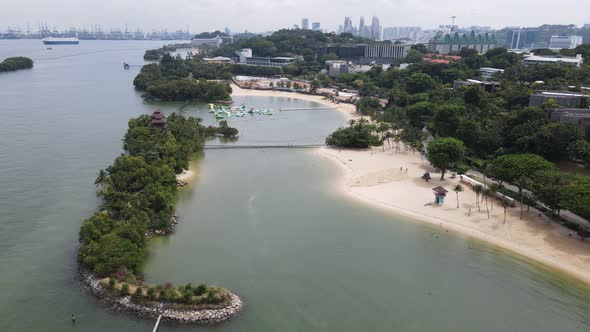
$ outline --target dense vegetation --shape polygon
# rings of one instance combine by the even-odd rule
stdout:
[[[29,58],[25,57],[10,57],[12,58],[7,58],[3,61],[0,64],[0,72],[4,72],[13,71],[24,69],[29,69],[33,67],[33,62],[34,61]]]
[[[358,89],[363,97],[356,103],[359,112],[373,119],[374,128],[389,127],[389,133],[379,135],[381,145],[389,139],[389,135],[422,152],[427,136],[433,136],[436,140],[427,147],[429,160],[439,169],[465,169],[468,164],[502,183],[511,183],[519,189],[518,198],[525,201],[538,200],[553,214],[564,208],[590,219],[590,194],[590,180],[585,176],[574,176],[559,172],[553,162],[581,163],[590,166],[590,152],[589,133],[581,127],[568,123],[552,122],[548,113],[558,105],[552,100],[538,108],[529,106],[529,95],[538,89],[555,89],[581,91],[580,86],[590,85],[590,45],[582,45],[572,52],[564,50],[562,54],[575,53],[582,54],[587,61],[580,69],[562,64],[526,66],[521,62],[521,56],[501,48],[492,50],[482,55],[470,50],[461,50],[462,59],[448,64],[429,63],[418,60],[403,71],[392,67],[385,71],[377,65],[366,73],[345,74],[333,79],[317,74],[313,78],[322,84]],[[503,68],[506,72],[495,77],[502,87],[491,93],[476,85],[452,89],[452,84],[456,79],[478,78],[479,68],[485,66]],[[433,155],[431,149],[448,137],[464,147],[464,157],[456,151]],[[338,144],[332,139],[326,143],[336,146],[354,147],[354,142],[341,140],[346,145]],[[377,99],[388,100],[385,107]]]
[[[162,57],[159,63],[150,64],[143,66],[140,72],[134,80],[134,86],[141,91],[145,91],[144,98],[171,101],[217,101],[230,100],[231,88],[228,83],[224,82],[207,81],[205,78],[195,78],[191,73],[191,63],[180,58],[175,58],[166,53]]]
[[[201,120],[192,117],[186,118],[172,113],[167,119],[168,128],[164,129],[150,127],[150,116],[144,115],[130,120],[128,130],[123,140],[123,146],[126,153],[116,158],[112,165],[104,170],[100,170],[95,183],[99,188],[98,196],[102,199],[101,210],[82,223],[80,231],[80,239],[82,243],[78,256],[80,263],[100,276],[111,275],[123,275],[125,280],[135,280],[145,256],[145,239],[149,231],[170,229],[177,192],[177,183],[175,174],[188,167],[189,158],[196,152],[202,149],[206,135],[212,131],[233,129],[225,124],[222,129],[206,128],[201,125]]]
[[[351,120],[348,127],[338,129],[327,137],[325,141],[327,145],[342,148],[353,148],[362,149],[367,148],[370,146],[376,146],[381,144],[378,136],[374,134],[375,126],[364,119],[358,120],[360,121]]]

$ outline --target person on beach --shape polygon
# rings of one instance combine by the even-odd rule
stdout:
[[[73,313],[71,318],[72,320],[72,324],[75,324],[76,319],[74,314]]]

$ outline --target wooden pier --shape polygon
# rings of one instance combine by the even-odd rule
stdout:
[[[276,149],[302,149],[317,148],[325,146],[325,144],[288,144],[278,145],[280,144],[272,145],[246,145],[224,144],[217,144],[213,145],[205,145],[203,149],[210,150],[237,149],[269,149],[267,148]]]

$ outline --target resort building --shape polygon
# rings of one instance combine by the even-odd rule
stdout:
[[[564,49],[573,49],[582,44],[583,40],[583,36],[552,36],[550,40],[549,49],[557,50]]]
[[[230,36],[217,36],[213,38],[195,38],[191,40],[191,44],[196,47],[203,47],[218,48],[224,43],[231,43],[234,39]]]
[[[383,64],[389,64],[395,62],[396,59],[400,59],[405,57],[410,49],[411,45],[383,43],[375,43],[373,44],[331,44],[318,50],[318,55],[321,56],[329,54],[333,54],[342,60],[351,61],[355,63],[368,64],[372,63]]]
[[[481,54],[497,47],[495,35],[490,33],[476,33],[472,31],[471,33],[467,33],[461,34],[456,32],[454,33],[443,34],[442,32],[437,33],[433,39],[429,41],[429,50],[434,53],[443,54],[447,54],[461,51],[461,49],[466,48],[473,49],[477,51]]]
[[[552,121],[564,123],[570,123],[575,125],[586,129],[586,130],[590,129],[590,109],[586,108],[564,108],[560,107],[553,110],[549,111],[550,118]]]
[[[582,66],[583,59],[581,54],[577,54],[576,57],[552,56],[544,56],[536,55],[533,53],[528,54],[530,55],[525,56],[523,60],[525,64],[530,65],[561,63],[578,67]]]
[[[499,74],[503,74],[505,70],[503,69],[494,68],[488,67],[484,67],[480,68],[480,73],[482,78],[488,80],[486,79],[490,79],[495,76],[493,75]]]
[[[213,58],[204,58],[203,60],[208,63],[216,64],[223,63],[231,63],[235,62],[230,58],[228,57],[219,56],[217,56]]]
[[[325,62],[325,67],[327,75],[331,77],[336,77],[342,74],[349,73],[349,67],[348,62],[341,60],[329,60]]]
[[[497,89],[501,87],[501,83],[500,82],[490,81],[483,81],[472,79],[469,79],[465,80],[455,80],[453,84],[453,89],[457,89],[463,86],[479,85],[481,87],[486,91],[489,92],[493,92]]]
[[[235,52],[238,56],[238,63],[240,64],[257,66],[272,67],[277,67],[279,68],[295,62],[295,58],[287,57],[254,57],[252,54],[252,50],[247,48]]]
[[[590,96],[581,93],[565,91],[540,91],[536,93],[531,95],[529,99],[529,106],[534,106],[539,107],[541,106],[550,100],[554,100],[560,107],[573,108],[588,108],[588,97]]]

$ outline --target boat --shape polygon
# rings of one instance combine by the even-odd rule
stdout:
[[[79,39],[76,37],[49,37],[42,39],[42,40],[45,45],[55,45],[66,44],[75,45],[79,44]]]

